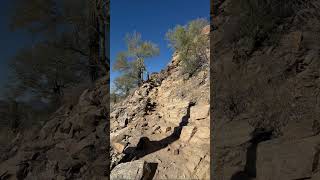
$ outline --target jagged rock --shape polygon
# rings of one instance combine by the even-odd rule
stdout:
[[[41,139],[44,139],[51,135],[52,133],[56,132],[58,126],[60,126],[60,121],[54,120],[50,121],[48,121],[40,131],[39,135]]]
[[[209,116],[209,111],[210,105],[208,104],[204,104],[206,105],[198,105],[191,107],[190,113],[190,117],[191,121],[192,119],[197,120],[204,119]]]
[[[105,122],[96,127],[97,136],[100,138],[103,138],[107,136],[107,133],[111,133],[109,132],[108,131],[106,127],[107,127],[107,122]]]
[[[171,131],[172,129],[172,127],[168,126],[170,127],[164,126],[159,127],[161,128],[161,132],[166,133]]]
[[[122,153],[124,150],[126,146],[126,144],[121,143],[117,142],[113,142],[115,143],[112,143],[112,145],[116,151],[118,153]]]
[[[55,172],[54,167],[51,167],[51,169],[46,169],[46,170],[39,173],[34,173],[30,172],[27,176],[27,177],[24,178],[27,180],[42,179],[47,179],[49,177],[53,177],[51,178],[55,177]]]
[[[224,147],[231,146],[236,146],[244,143],[250,141],[251,138],[250,133],[253,132],[254,128],[246,121],[239,120],[237,121],[233,121],[226,124],[225,124],[221,127],[217,127],[217,129],[219,128],[219,133],[217,133],[216,141],[220,143],[217,143],[217,146],[226,146]]]
[[[211,48],[214,52],[214,58],[220,61],[211,61],[211,70],[214,80],[214,118],[214,146],[213,171],[215,179],[238,179],[242,179],[250,179],[267,180],[317,179],[319,155],[317,151],[319,128],[318,122],[319,117],[317,105],[319,100],[316,94],[318,93],[319,64],[318,60],[320,44],[318,32],[319,26],[319,16],[318,9],[320,2],[316,0],[307,1],[307,6],[299,6],[287,17],[281,19],[281,23],[277,24],[272,31],[266,32],[267,36],[266,40],[256,39],[259,44],[253,48],[251,53],[242,55],[238,62],[233,61],[238,58],[234,54],[234,50],[230,50],[234,43],[244,36],[235,37],[231,27],[243,27],[241,16],[233,15],[235,2],[229,0],[223,1],[216,8],[214,20],[215,29],[211,34]],[[272,139],[267,141],[256,144],[258,149],[255,154],[255,138],[253,131],[262,127],[272,131]],[[253,177],[253,175],[256,169],[257,177]]]
[[[197,127],[197,131],[195,132],[194,137],[196,137],[200,139],[209,139],[210,137],[210,128],[208,127]]]
[[[316,180],[320,179],[320,173],[318,172],[314,174],[313,174],[311,179],[309,180]]]
[[[121,128],[122,128],[126,127],[129,121],[129,118],[126,112],[125,114],[120,117],[122,118],[118,118],[119,126]]]
[[[44,141],[30,142],[30,143],[25,145],[22,147],[20,148],[26,151],[31,151],[42,150],[53,147],[55,146],[53,145],[57,144],[52,140],[42,140]]]
[[[183,127],[181,132],[180,139],[181,141],[185,142],[189,141],[192,136],[194,135],[195,131],[196,130],[194,126],[187,126]]]
[[[125,179],[136,180],[146,180],[151,177],[149,177],[151,173],[151,170],[148,164],[144,161],[138,160],[139,161],[134,161],[120,164],[115,167],[111,172],[110,177],[111,180]]]
[[[318,37],[317,32],[311,31],[306,31],[304,32],[303,33],[303,38],[301,44],[302,47],[309,49],[320,49],[320,45],[319,40],[317,37]]]
[[[201,160],[201,157],[196,155],[193,155],[189,157],[188,162],[187,164],[186,162],[186,167],[190,172],[194,172],[196,170],[197,166]]]
[[[67,139],[63,141],[56,144],[55,147],[61,149],[68,151],[66,150],[68,150],[76,144],[76,140],[72,139]]]
[[[179,155],[179,149],[174,149],[173,154],[175,155]]]
[[[60,132],[63,133],[69,134],[68,133],[70,132],[72,125],[72,123],[67,121],[65,122],[64,122],[60,128]]]
[[[158,125],[154,125],[156,126],[153,126],[152,130],[154,131],[152,132],[155,132],[159,130],[160,129],[162,128]]]
[[[66,178],[64,176],[58,175],[57,178],[57,180],[65,180]]]
[[[183,117],[185,117],[187,115],[187,111],[189,104],[189,102],[180,102],[178,103],[177,103],[170,105],[166,107],[165,106],[167,113],[162,117],[165,119],[169,122],[173,123],[177,125],[179,125],[179,124]]]
[[[88,89],[80,96],[78,104],[71,108],[68,106],[63,106],[54,113],[38,132],[38,136],[27,136],[21,133],[21,138],[17,138],[13,143],[12,154],[7,154],[7,160],[0,163],[0,177],[8,176],[12,179],[24,179],[46,179],[50,178],[55,179],[77,179],[81,178],[88,179],[106,179],[107,174],[101,171],[107,164],[106,159],[106,150],[97,147],[106,147],[105,137],[107,132],[105,128],[109,120],[105,116],[106,108],[100,99],[107,94],[107,86],[102,85],[105,87]],[[88,172],[93,172],[93,176],[87,176]],[[101,86],[97,82],[96,86]],[[95,167],[95,171],[91,170]]]
[[[11,154],[6,153],[6,160],[0,163],[0,177],[12,175],[13,178],[19,176],[30,179],[45,179],[49,178],[58,179],[107,179],[106,165],[113,168],[111,177],[119,177],[131,179],[151,179],[151,169],[156,175],[155,180],[164,177],[168,179],[189,179],[193,176],[184,166],[194,153],[202,159],[210,147],[201,141],[208,141],[206,129],[193,140],[201,143],[196,146],[183,142],[183,139],[190,139],[196,128],[209,125],[207,119],[206,107],[189,107],[191,100],[201,105],[207,103],[202,101],[209,98],[209,84],[205,77],[209,73],[202,73],[210,69],[203,69],[194,77],[182,81],[179,53],[176,53],[167,68],[158,73],[156,79],[146,82],[121,102],[109,108],[108,99],[109,89],[107,85],[108,81],[106,77],[96,81],[95,85],[84,91],[79,98],[77,103],[71,106],[67,104],[57,110],[40,130],[38,135],[34,137],[28,137],[23,135],[10,146]],[[201,174],[207,171],[208,162],[196,159],[193,169],[197,177],[205,177]],[[110,139],[112,146],[107,147],[106,138],[109,131],[105,128],[110,124],[111,130]],[[140,160],[136,161],[132,159],[125,163],[128,158],[126,155],[137,155]],[[184,147],[195,150],[186,156]],[[110,150],[111,162],[106,159],[107,148]],[[192,124],[192,118],[203,119]],[[160,163],[146,163],[148,158],[153,162],[162,162]],[[183,131],[179,139],[178,134],[181,127]],[[111,110],[110,119],[105,113]],[[192,126],[191,134],[186,131]],[[166,151],[168,146],[172,148],[170,152]],[[203,32],[208,34],[208,26]]]
[[[73,155],[77,153],[86,147],[91,146],[92,146],[96,143],[97,139],[96,140],[95,134],[90,134],[90,135],[80,141],[76,143],[72,146],[70,147],[70,151],[69,151],[71,155]]]
[[[302,179],[311,178],[313,173],[319,166],[319,151],[317,147],[320,142],[318,135],[314,137],[306,138],[298,140],[291,141],[275,140],[265,142],[258,145],[257,155],[258,153],[257,162],[257,178],[262,180],[277,179]]]
[[[108,177],[104,177],[102,176],[106,176],[107,169],[106,168],[107,162],[107,158],[106,158],[103,156],[102,156],[98,158],[92,163],[92,168],[90,168],[90,171],[91,177],[89,177],[89,178],[98,176],[97,178],[99,179],[98,177],[100,177],[100,179],[108,179],[106,178]],[[84,167],[85,170],[89,169],[87,168],[89,167]]]
[[[294,31],[296,32],[292,32],[284,36],[284,37],[281,42],[284,47],[287,48],[288,48],[294,51],[298,51],[299,50],[302,39],[302,32],[300,31]]]
[[[60,163],[60,167],[62,167],[61,165],[62,165],[61,161],[66,161],[67,162],[72,160],[70,154],[69,154],[64,150],[62,149],[55,148],[48,150],[47,155],[48,160],[51,161],[60,161],[59,163]]]
[[[203,132],[198,135],[194,140],[197,144],[195,147],[193,143],[187,143],[192,137],[198,127],[209,127],[208,111],[209,95],[209,80],[208,76],[209,68],[206,64],[194,77],[189,78],[181,72],[179,53],[176,53],[173,57],[167,68],[156,74],[153,74],[151,80],[138,88],[122,102],[114,105],[114,112],[112,112],[110,125],[112,130],[111,139],[112,142],[120,142],[129,145],[123,150],[118,151],[112,146],[111,151],[112,162],[111,169],[115,165],[119,166],[122,164],[116,165],[122,160],[124,162],[132,160],[136,158],[150,162],[162,162],[157,165],[157,171],[155,172],[154,179],[188,179],[192,178],[192,172],[200,171],[198,168],[208,167],[209,161],[203,161],[200,167],[197,165],[207,152],[209,148],[209,141],[207,129],[203,128]],[[194,162],[194,170],[191,172],[184,168],[188,158],[194,154],[185,155],[184,150],[186,147],[191,147],[191,149],[198,149],[194,152],[200,156],[199,162]],[[201,173],[205,174],[209,174],[209,169],[205,168],[198,176],[205,177]],[[202,32],[207,33],[209,27]],[[187,78],[182,79],[183,75]],[[127,123],[123,120],[128,119]]]
[[[18,133],[15,138],[11,141],[11,144],[16,144],[16,143],[21,137],[21,133]]]
[[[110,134],[110,138],[111,142],[115,141],[122,140],[125,135],[126,134],[127,134],[130,128],[128,127],[121,129],[115,132]]]
[[[96,114],[96,109],[94,109],[86,113],[81,117],[77,120],[77,124],[75,124],[79,126],[77,127],[83,130],[87,132],[85,133],[88,134],[90,133],[90,131],[94,130],[98,122]]]
[[[29,163],[24,163],[20,164],[18,169],[16,173],[16,176],[18,180],[23,179],[25,179],[28,174],[30,171],[30,167]]]
[[[84,91],[79,98],[79,101],[78,102],[79,106],[85,107],[86,106],[90,106],[91,104],[88,98],[90,91],[89,93],[89,89],[88,89]]]

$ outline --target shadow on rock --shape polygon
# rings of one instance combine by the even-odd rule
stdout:
[[[245,166],[244,171],[239,171],[234,174],[231,178],[231,180],[251,180],[255,178],[256,176],[256,168],[257,152],[257,148],[259,143],[265,141],[270,140],[272,135],[273,131],[267,131],[264,129],[256,129],[251,133],[252,138],[249,142],[251,143],[249,147],[247,149],[246,158],[246,162]]]
[[[190,117],[190,111],[191,107],[195,105],[195,103],[190,103],[187,110],[187,115],[183,116],[181,121],[178,126],[174,128],[173,133],[169,136],[165,138],[158,141],[152,141],[147,137],[141,137],[136,147],[128,147],[124,152],[125,156],[124,157],[119,163],[129,162],[130,161],[139,159],[147,155],[155,152],[167,147],[169,145],[179,139],[181,134],[182,128],[188,124],[188,121]]]

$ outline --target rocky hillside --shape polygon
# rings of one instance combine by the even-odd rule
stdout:
[[[254,39],[255,43],[251,46],[244,46],[247,39],[242,38],[232,39],[237,32],[232,31],[244,25],[239,23],[239,17],[232,16],[231,9],[232,0],[218,1],[213,23],[215,28],[212,34],[211,44],[213,51],[214,60],[211,68],[214,75],[214,87],[211,92],[214,96],[213,100],[214,132],[214,151],[213,158],[214,178],[226,180],[245,180],[249,179],[266,180],[275,180],[320,179],[319,168],[319,147],[320,143],[319,124],[320,50],[319,32],[320,26],[320,0],[302,1],[296,7],[294,13],[280,20],[267,34],[264,39]],[[234,44],[229,42],[233,40]]]
[[[153,179],[202,178],[209,179],[209,173],[209,73],[208,61],[196,76],[189,77],[182,75],[180,63],[177,59],[176,53],[167,68],[159,73],[153,74],[150,81],[146,82],[132,94],[120,103],[115,105],[110,115],[111,145],[109,150],[107,136],[109,129],[109,92],[107,78],[100,79],[93,87],[84,91],[75,105],[64,105],[52,115],[50,119],[40,129],[36,127],[32,128],[26,133],[20,133],[2,150],[0,168],[0,179],[28,179],[32,180],[53,179],[61,180],[66,179],[108,179],[108,163],[110,166],[112,179],[124,178],[129,179]],[[111,152],[111,164],[107,159],[110,150]],[[208,27],[202,32],[208,34]]]
[[[111,114],[111,156],[112,160],[111,165],[111,179],[191,179],[209,179],[210,171],[210,150],[209,146],[210,140],[209,105],[209,63],[197,74],[189,78],[181,73],[181,68],[180,63],[177,58],[180,54],[176,53],[167,68],[159,73],[153,74],[150,81],[145,83],[130,96],[120,103],[115,105],[114,110]],[[209,34],[209,26],[203,32]]]
[[[32,128],[25,133],[19,133],[5,149],[1,154],[0,167],[0,180],[11,179],[28,179],[32,180],[53,179],[106,179],[107,167],[107,147],[108,119],[108,110],[109,108],[107,79],[101,79],[96,84],[94,88],[87,89],[79,98],[78,102],[75,106],[71,105],[65,105],[52,115],[50,120],[41,128]]]

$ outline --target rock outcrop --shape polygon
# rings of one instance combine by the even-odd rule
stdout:
[[[109,105],[108,100],[108,92],[107,79],[105,78],[98,81],[94,87],[85,91],[81,96],[77,105],[73,106],[63,106],[53,114],[51,119],[40,129],[30,130],[31,135],[27,136],[23,134],[19,134],[11,143],[4,154],[2,154],[0,164],[0,179],[65,179],[107,179],[107,170],[106,166],[109,162],[107,156],[107,136],[108,130],[107,126]]]
[[[121,179],[140,180],[147,180],[151,178],[151,170],[149,166],[145,161],[144,161],[139,160],[131,162],[123,163],[114,168],[110,175],[110,179]]]
[[[214,88],[210,92],[214,94],[212,101],[213,105],[214,128],[213,152],[211,156],[213,160],[213,177],[218,180],[241,179],[274,180],[319,179],[319,116],[318,94],[319,90],[320,64],[318,33],[320,25],[319,0],[306,1],[296,5],[293,13],[287,17],[280,20],[272,30],[268,31],[265,39],[255,39],[256,44],[245,49],[243,45],[237,46],[247,40],[242,37],[236,37],[237,32],[232,29],[240,29],[239,18],[231,15],[231,4],[239,1],[227,0],[217,1],[213,21],[214,28],[212,32],[211,45],[213,51],[211,68],[213,75]]]
[[[112,160],[111,164],[112,174],[117,174],[117,177],[125,177],[125,173],[121,167],[137,167],[133,164],[143,162],[152,165],[151,172],[153,179],[210,179],[210,149],[209,145],[210,141],[209,104],[209,62],[195,75],[190,78],[182,74],[180,63],[178,58],[179,54],[175,53],[167,68],[158,73],[152,74],[150,80],[145,83],[124,101],[115,105],[111,114],[110,127],[111,125],[111,156]],[[202,32],[208,35],[208,26]],[[142,164],[138,171],[142,173],[143,169]],[[116,179],[113,175],[111,178]],[[135,178],[135,176],[129,176]]]
[[[150,79],[120,103],[114,105],[109,117],[110,106],[109,99],[108,78],[103,78],[97,81],[93,87],[84,91],[75,105],[65,105],[58,109],[42,127],[31,129],[28,136],[24,134],[18,134],[8,147],[4,148],[0,163],[0,179],[54,179],[58,180],[77,179],[107,179],[111,168],[111,179],[175,179],[180,178],[209,179],[209,95],[209,62],[194,76],[190,78],[184,76],[181,72],[181,66],[176,53],[166,69],[151,75]],[[110,147],[106,137],[110,132]],[[208,27],[202,32],[208,34]],[[109,152],[111,161],[107,161]]]

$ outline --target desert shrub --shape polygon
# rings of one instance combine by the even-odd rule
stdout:
[[[208,36],[202,33],[203,28],[209,24],[206,19],[197,19],[190,22],[184,26],[178,25],[173,29],[169,30],[166,35],[167,40],[169,41],[170,45],[173,49],[179,53],[178,57],[182,64],[182,72],[185,74],[189,74],[189,77],[196,73],[200,69],[204,63],[209,62],[207,52],[208,47],[209,49],[209,41]]]
[[[131,34],[127,34],[125,39],[127,47],[128,47],[127,51],[119,52],[117,55],[113,68],[114,71],[118,71],[121,75],[115,79],[114,84],[117,90],[128,95],[129,90],[135,87],[143,85],[144,79],[144,72],[148,72],[145,63],[145,59],[151,58],[159,55],[160,51],[157,45],[149,41],[143,40],[140,33],[135,32]]]
[[[230,24],[237,24],[236,26],[238,31],[232,30],[225,28],[229,33],[226,36],[235,38],[231,38],[233,42],[231,43],[236,43],[236,46],[239,47],[249,55],[255,48],[260,46],[265,40],[269,39],[272,33],[278,25],[284,22],[284,19],[291,16],[304,4],[302,0],[294,0],[290,1],[282,0],[233,0],[230,8],[228,11],[237,23],[234,22]],[[275,41],[274,43],[279,40],[277,38],[273,38],[271,40]]]
[[[235,5],[238,9],[234,11],[240,16],[240,35],[258,40],[259,38],[263,38],[280,20],[289,16],[294,12],[294,6],[296,5],[295,1],[277,0],[239,0]]]
[[[119,95],[114,92],[111,92],[110,95],[110,103],[114,104],[118,102],[119,100]]]
[[[163,72],[161,73],[152,73],[150,76],[150,80],[153,84],[157,86],[160,85],[165,78],[165,74]]]
[[[251,92],[250,85],[251,81],[248,81],[246,75],[245,71],[236,67],[232,62],[228,61],[220,61],[219,63],[215,63],[210,70],[215,74],[211,76],[213,76],[215,80],[215,84],[214,89],[215,93],[213,103],[214,101],[215,106],[214,108],[216,119],[222,119],[225,121],[232,121],[236,120],[242,114],[247,112],[249,108],[248,107],[249,97],[251,96]]]
[[[181,62],[183,62],[182,65],[182,73],[185,74],[189,74],[189,76],[190,76],[196,73],[197,70],[202,66],[202,62],[197,61],[197,57],[193,55],[189,56],[191,57],[186,58]]]
[[[215,93],[214,102],[215,106],[214,110],[216,119],[220,120],[229,121],[246,120],[255,129],[262,129],[271,130],[275,136],[281,136],[284,127],[290,122],[303,119],[308,109],[297,105],[299,103],[294,99],[296,86],[285,82],[277,76],[278,81],[268,81],[270,77],[268,74],[270,70],[262,71],[258,74],[251,72],[247,68],[250,64],[244,64],[240,68],[229,61],[220,61],[220,63],[216,63],[212,70],[215,72],[215,87],[214,85]],[[317,128],[315,122],[315,130]],[[291,105],[296,104],[295,107]],[[270,65],[274,64],[270,62]]]
[[[251,96],[249,101],[251,102],[249,107],[254,114],[253,118],[249,119],[249,124],[257,129],[261,128],[269,130],[272,130],[275,136],[282,136],[283,128],[289,124],[290,122],[299,120],[303,116],[302,112],[304,108],[297,105],[299,104],[294,98],[294,91],[295,87],[292,85],[287,83],[283,83],[282,85],[270,83],[271,84],[265,84],[265,81],[259,81],[253,84],[254,91]],[[293,104],[297,104],[295,107]]]

